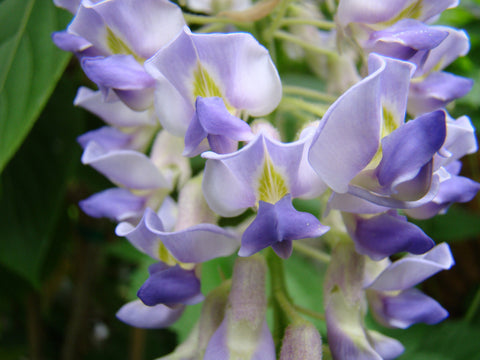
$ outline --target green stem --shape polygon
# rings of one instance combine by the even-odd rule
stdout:
[[[277,30],[273,36],[277,39],[288,41],[297,45],[298,45],[306,50],[331,57],[337,57],[338,55],[337,53],[331,50],[326,49],[315,45],[289,33],[281,30]]]
[[[289,18],[285,18],[281,20],[281,26],[296,25],[312,25],[320,29],[330,30],[335,28],[336,26],[335,22],[330,21],[320,20],[311,18],[295,17],[291,17]]]
[[[330,103],[332,103],[338,98],[333,95],[321,92],[316,90],[298,86],[283,85],[283,93],[287,95],[298,95],[307,97],[321,101],[324,101]]]
[[[306,308],[302,307],[298,305],[294,305],[295,310],[303,314],[319,320],[325,320],[325,315]]]
[[[271,286],[271,304],[273,309],[274,319],[274,323],[272,335],[278,351],[284,334],[284,330],[288,325],[289,321],[278,299],[277,294],[280,293],[285,293],[286,286],[284,270],[282,261],[271,248],[269,248],[266,255],[267,264],[268,264]]]
[[[270,27],[266,30],[265,35],[265,37],[268,42],[272,42],[274,37],[274,35],[277,30],[281,25],[282,19],[283,19],[288,8],[289,4],[292,0],[282,0],[281,2],[276,15],[271,23]]]
[[[319,117],[323,117],[323,116],[327,110],[327,106],[322,106],[316,105],[298,98],[290,97],[284,97],[280,105],[286,107],[290,107],[294,109],[298,109],[299,108],[311,113]]]
[[[319,250],[304,243],[297,241],[296,240],[293,244],[295,250],[302,253],[303,254],[326,264],[329,264],[331,259],[330,255],[323,252]]]
[[[292,305],[286,294],[284,292],[278,291],[275,295],[277,301],[280,306],[292,323],[296,325],[301,324],[306,322],[298,313],[296,306]]]
[[[209,16],[190,14],[184,13],[184,17],[186,22],[191,25],[193,24],[196,25],[203,25],[217,23],[228,24],[239,25],[243,25],[244,23],[240,21],[234,20],[228,17],[222,16]]]

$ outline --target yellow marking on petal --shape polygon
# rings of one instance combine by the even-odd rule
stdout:
[[[159,259],[164,263],[170,266],[174,266],[178,264],[181,267],[186,270],[190,270],[194,268],[195,264],[189,263],[184,263],[177,260],[168,250],[163,243],[159,243],[158,253]]]
[[[141,63],[145,61],[142,59],[134,53],[124,41],[115,35],[111,29],[107,27],[106,29],[107,33],[107,44],[110,49],[114,54],[118,54],[133,55],[135,59]]]
[[[263,170],[260,176],[258,184],[258,196],[259,200],[260,200],[274,204],[282,198],[289,193],[287,183],[283,176],[278,172],[276,171],[272,162],[267,153],[263,166]]]
[[[402,19],[408,19],[406,18],[414,19],[418,19],[422,14],[423,7],[422,4],[422,0],[418,0],[418,1],[413,3],[400,12],[398,15],[391,19],[383,23],[387,26],[390,26]]]
[[[227,109],[230,113],[235,115],[235,109],[231,106],[230,106],[213,78],[204,67],[199,62],[197,66],[193,73],[193,99],[194,103],[196,99],[199,95],[204,98],[209,97],[218,97],[222,98],[224,102]]]
[[[382,109],[382,121],[380,131],[380,140],[387,136],[394,131],[398,127],[396,123],[394,114],[390,111],[384,106]],[[377,167],[381,160],[383,156],[382,147],[380,142],[378,149],[376,153],[366,168],[369,169],[373,169]]]

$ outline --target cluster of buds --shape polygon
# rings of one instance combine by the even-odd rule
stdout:
[[[55,45],[76,55],[85,74],[99,89],[80,88],[74,102],[104,120],[107,126],[82,135],[78,140],[84,150],[82,162],[96,169],[116,185],[79,203],[84,212],[94,217],[105,217],[117,222],[116,233],[156,261],[149,269],[149,276],[138,292],[138,299],[121,307],[116,317],[130,325],[145,328],[168,327],[177,320],[188,305],[204,302],[201,316],[187,341],[164,359],[277,359],[321,359],[322,341],[317,328],[295,312],[295,296],[287,295],[281,263],[292,255],[297,239],[317,239],[308,243],[331,252],[324,282],[324,305],[328,350],[335,359],[392,359],[404,352],[401,343],[366,327],[364,319],[368,309],[382,326],[404,328],[419,322],[435,324],[449,315],[437,302],[413,286],[454,263],[447,244],[437,244],[408,218],[426,219],[446,211],[452,203],[470,201],[480,189],[480,184],[460,175],[460,158],[478,150],[473,127],[466,115],[454,120],[445,107],[471,90],[471,80],[440,71],[469,49],[466,33],[445,26],[429,25],[443,10],[456,5],[456,1],[408,0],[341,0],[337,3],[281,1],[188,1],[181,6],[166,0],[55,0],[56,4],[75,14],[67,29],[53,34]],[[282,78],[270,54],[283,41],[288,54],[304,58],[333,94],[316,94],[333,101],[318,121],[318,105],[296,102],[313,117],[299,125],[297,139],[285,143],[272,115],[282,113]],[[233,275],[208,294],[201,294],[201,262],[238,253]],[[272,301],[291,323],[272,334],[266,316],[265,278],[268,271],[272,280]],[[321,199],[322,218],[295,208],[294,199]],[[236,25],[255,24],[265,30],[256,36],[236,30]],[[232,228],[218,225],[222,217],[234,218],[249,211]],[[213,33],[208,25],[192,31],[186,22],[220,24]],[[203,169],[192,171],[190,158],[205,158]],[[281,23],[291,13],[296,21]]]

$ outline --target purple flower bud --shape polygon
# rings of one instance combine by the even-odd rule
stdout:
[[[282,346],[280,356],[280,360],[296,360],[300,359],[305,360],[322,360],[322,341],[319,332],[312,324],[306,322],[303,324],[292,324],[287,327],[282,342]]]

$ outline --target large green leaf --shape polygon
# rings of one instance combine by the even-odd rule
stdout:
[[[18,148],[31,128],[55,86],[66,65],[70,55],[57,49],[51,41],[51,32],[64,28],[70,16],[65,11],[55,8],[51,0],[3,0],[0,4],[0,22],[1,26],[0,37],[0,173]]]
[[[40,285],[42,270],[61,211],[65,211],[64,198],[67,186],[67,180],[76,166],[80,164],[80,148],[74,139],[82,132],[82,112],[71,105],[76,89],[71,81],[61,81],[57,90],[28,137],[0,177],[0,217],[2,221],[2,232],[0,238],[0,262],[35,286]],[[67,234],[63,234],[66,242],[68,238]]]

